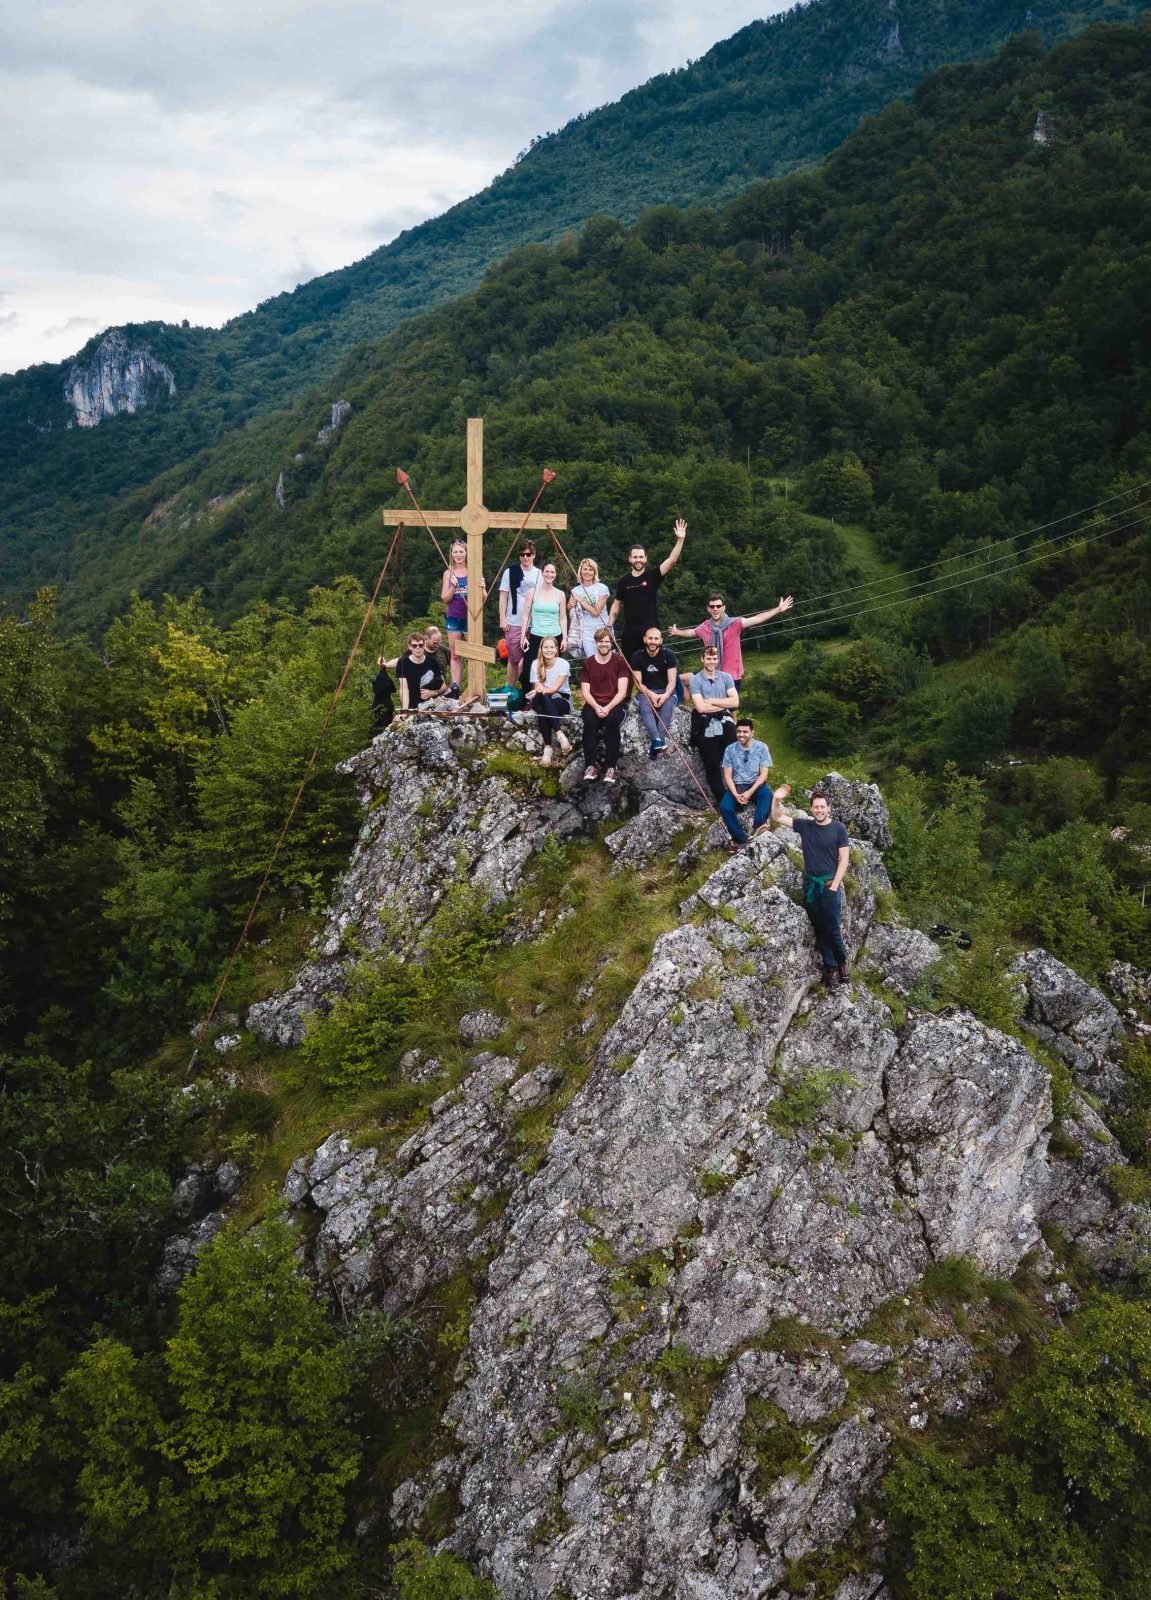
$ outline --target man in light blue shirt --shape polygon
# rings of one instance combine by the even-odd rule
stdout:
[[[745,805],[754,804],[754,828],[756,833],[769,826],[772,802],[772,791],[768,782],[772,760],[768,745],[753,737],[753,723],[749,717],[740,717],[736,724],[736,740],[724,749],[722,772],[725,790],[720,802],[720,814],[736,846],[746,845],[748,837],[739,820],[738,810]]]

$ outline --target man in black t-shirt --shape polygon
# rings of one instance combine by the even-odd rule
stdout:
[[[774,792],[771,816],[773,823],[791,827],[800,838],[804,859],[804,903],[822,959],[824,984],[830,986],[837,977],[841,984],[848,984],[847,954],[840,930],[841,886],[850,864],[849,837],[844,824],[832,820],[826,793],[817,786],[811,793],[811,818],[793,818],[782,814],[780,803],[790,792],[790,785],[782,784]]]
[[[408,639],[408,650],[397,659],[396,674],[400,686],[401,710],[419,710],[440,696],[444,686],[444,677],[438,665],[428,656],[424,633],[414,633]]]
[[[642,545],[634,545],[629,553],[629,572],[618,584],[609,615],[610,624],[615,629],[621,609],[623,613],[622,629],[616,629],[619,648],[627,662],[642,647],[645,633],[649,627],[659,627],[658,590],[664,578],[679,559],[682,552],[687,529],[686,521],[681,518],[674,525],[675,542],[672,550],[659,567],[653,570],[648,568],[646,552]]]
[[[640,718],[650,741],[649,755],[652,759],[665,750],[677,702],[678,661],[674,654],[663,646],[662,635],[658,627],[652,626],[645,632],[643,649],[634,653],[630,660],[636,691],[636,703]]]

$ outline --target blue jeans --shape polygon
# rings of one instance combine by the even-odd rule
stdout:
[[[722,820],[736,843],[741,845],[747,842],[747,835],[738,818],[739,806],[733,794],[725,788],[719,807]],[[773,792],[765,783],[756,790],[753,797],[754,811],[754,826],[757,830],[770,818]]]
[[[645,694],[636,693],[636,703],[640,719],[651,742],[666,741],[672,725],[677,703],[674,696],[657,709],[653,706]]]

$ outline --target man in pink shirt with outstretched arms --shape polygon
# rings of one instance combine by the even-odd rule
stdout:
[[[793,596],[781,597],[776,607],[747,616],[731,617],[727,615],[723,596],[714,592],[708,599],[708,618],[696,627],[687,629],[672,624],[670,634],[680,638],[698,637],[705,646],[713,645],[720,651],[720,668],[734,679],[737,692],[742,688],[743,668],[741,637],[744,629],[759,625],[791,609],[794,603]]]

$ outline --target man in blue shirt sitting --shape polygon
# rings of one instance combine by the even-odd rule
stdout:
[[[736,740],[725,748],[721,765],[725,789],[720,802],[720,814],[736,847],[746,844],[748,836],[739,820],[738,812],[741,807],[754,803],[754,828],[756,833],[769,826],[773,795],[768,781],[772,760],[768,745],[753,737],[753,722],[746,716],[736,720]]]

